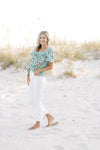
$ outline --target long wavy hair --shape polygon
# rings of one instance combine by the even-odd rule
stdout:
[[[35,51],[39,51],[41,48],[40,40],[40,36],[41,34],[45,34],[47,38],[47,45],[48,47],[49,39],[49,35],[47,31],[41,31],[38,36],[37,40],[37,44],[35,48]]]

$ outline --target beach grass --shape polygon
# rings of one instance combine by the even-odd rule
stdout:
[[[74,61],[81,60],[85,61],[86,60],[96,59],[100,59],[100,41],[95,41],[85,42],[78,44],[78,43],[73,41],[67,42],[65,44],[65,41],[63,41],[64,43],[61,43],[57,45],[57,42],[56,45],[52,45],[52,48],[53,46],[56,54],[56,57],[55,62],[59,62],[63,60],[65,58],[70,59]]]
[[[85,42],[78,44],[77,42],[73,41],[67,42],[69,41],[61,40],[56,40],[52,39],[50,43],[50,48],[51,46],[54,50],[55,54],[55,59],[54,63],[60,62],[66,58],[69,60],[75,61],[79,60],[83,60],[83,61],[87,60],[96,59],[100,59],[100,41],[95,41]],[[26,48],[19,49],[21,50],[19,51],[14,49],[13,48],[11,52],[10,49],[6,49],[6,51],[5,52],[1,50],[0,51],[0,63],[2,68],[5,69],[10,66],[12,65],[16,67],[16,68],[21,67],[25,68],[25,67],[31,60],[31,56],[30,58],[29,54],[32,50],[31,46]],[[64,74],[66,75],[68,74],[71,75],[72,73],[72,71],[68,71]]]
[[[15,67],[16,67],[16,69],[20,67],[24,68],[30,61],[29,54],[31,50],[30,48],[25,48],[27,49],[23,49],[19,52],[15,52],[15,53],[9,50],[6,50],[6,52],[0,51],[0,61],[2,69],[6,69],[8,67],[12,65]]]
[[[5,54],[4,53],[0,53],[0,58],[1,66],[4,70],[5,69],[10,66],[13,65],[15,66],[18,62],[18,59],[14,57],[13,56],[11,53],[12,52],[9,52]]]

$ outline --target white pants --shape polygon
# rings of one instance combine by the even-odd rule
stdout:
[[[31,70],[30,72],[30,76],[29,89],[29,93],[31,102],[33,107],[34,113],[35,121],[42,121],[45,114],[46,115],[48,113],[47,109],[43,106],[41,100],[41,96],[43,93],[43,89],[46,81],[46,77],[45,76],[41,76],[35,75],[34,74]]]

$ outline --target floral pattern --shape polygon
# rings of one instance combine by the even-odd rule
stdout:
[[[48,62],[54,62],[54,53],[53,49],[49,47],[50,48],[48,48],[43,52],[36,52],[35,49],[29,54],[32,56],[32,61],[26,68],[28,73],[30,73],[31,70],[34,71],[38,69],[43,68],[47,66],[48,66]],[[43,73],[45,72],[40,72],[39,74],[40,76],[45,74]]]

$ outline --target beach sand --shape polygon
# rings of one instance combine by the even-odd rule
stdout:
[[[61,68],[56,64],[53,69],[58,68],[58,70],[54,71],[53,75],[46,75],[47,80],[42,98],[43,103],[49,111],[55,118],[55,120],[60,122],[55,126],[49,127],[45,127],[47,124],[47,120],[45,116],[44,119],[41,123],[41,127],[37,129],[28,131],[27,129],[34,125],[34,119],[33,108],[30,102],[29,97],[29,88],[27,85],[26,78],[27,74],[26,70],[20,69],[17,70],[12,67],[5,70],[0,70],[0,149],[3,150],[100,150],[100,60],[93,60],[91,61],[87,61],[83,62],[79,61],[74,64],[74,67],[77,74],[77,78],[57,78],[57,73],[62,72],[63,64],[62,64]]]

